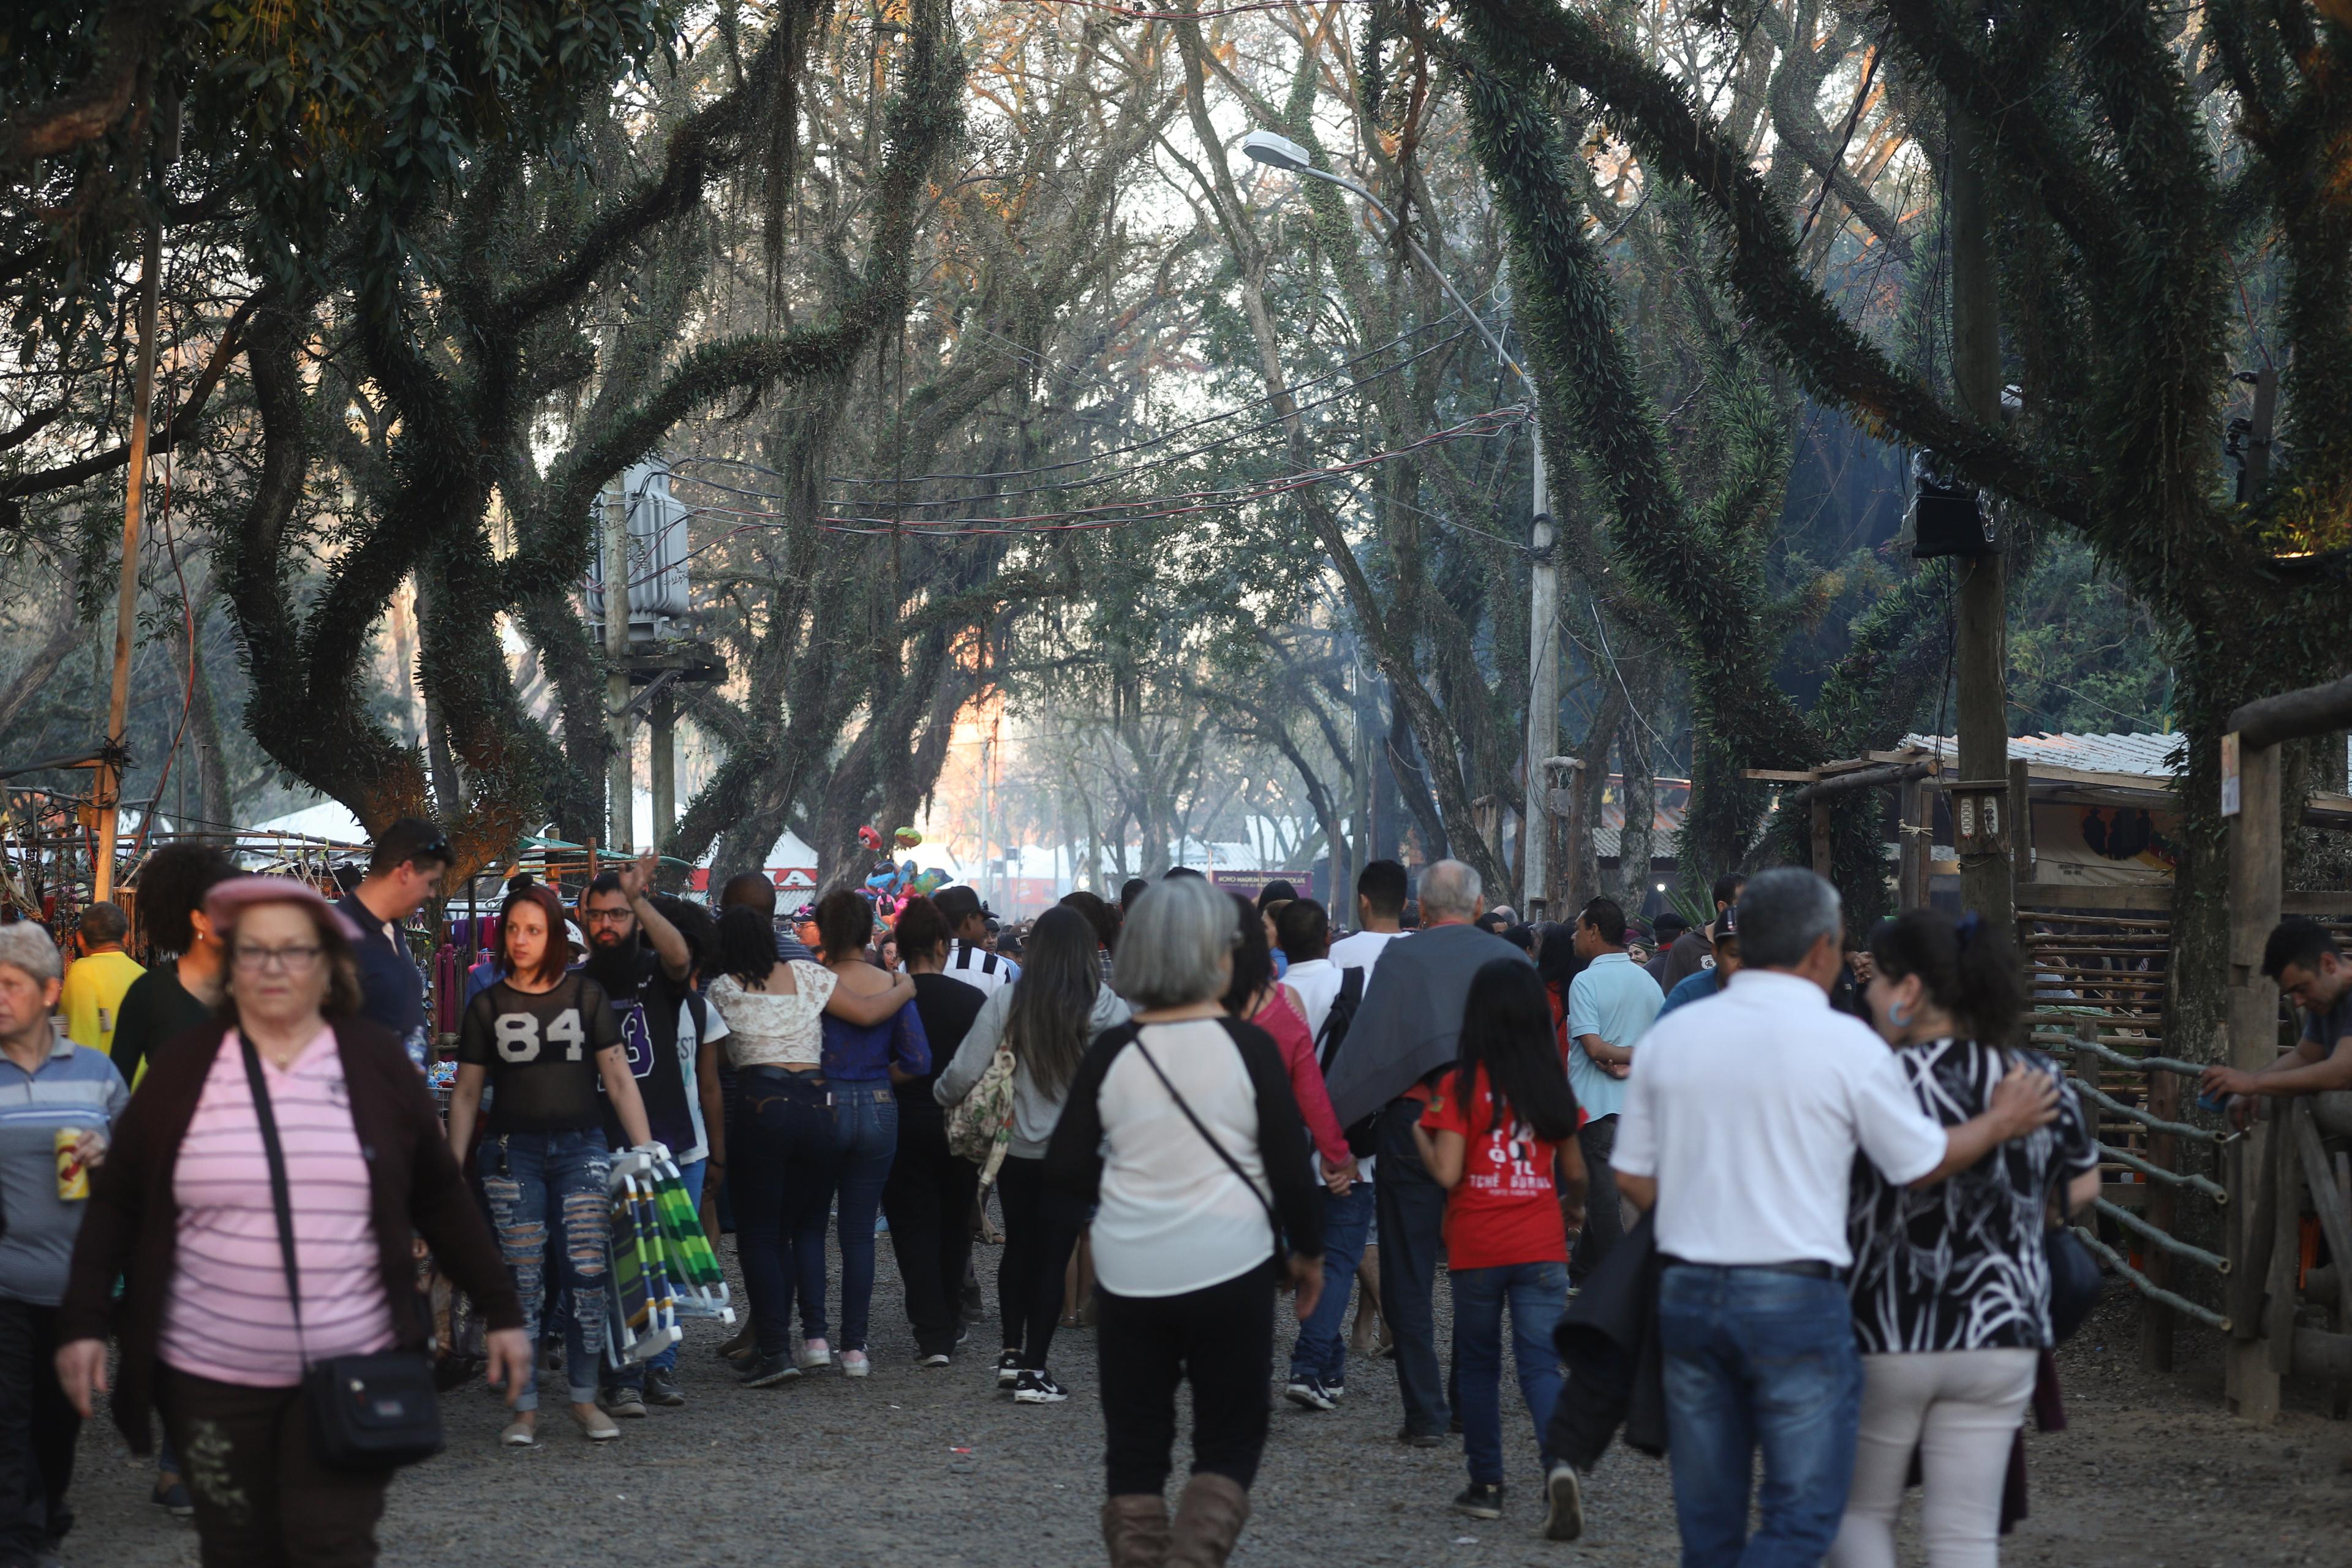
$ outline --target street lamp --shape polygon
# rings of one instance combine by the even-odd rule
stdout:
[[[1533,431],[1533,508],[1530,628],[1531,661],[1521,840],[1522,904],[1529,907],[1544,896],[1548,844],[1543,833],[1546,761],[1556,751],[1559,679],[1557,621],[1559,600],[1558,574],[1551,552],[1554,539],[1536,389],[1530,376],[1409,232],[1403,236],[1413,257],[1470,320],[1496,355],[1527,387]],[[1367,186],[1313,165],[1308,149],[1272,131],[1257,130],[1246,133],[1240,143],[1244,155],[1260,163],[1339,185],[1366,201],[1394,226],[1400,226],[1394,215]]]

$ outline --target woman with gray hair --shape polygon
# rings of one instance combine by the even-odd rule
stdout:
[[[1116,952],[1113,988],[1139,1009],[1131,1021],[1100,1035],[1083,1058],[1045,1155],[1045,1179],[1099,1205],[1091,1231],[1099,1284],[1098,1376],[1106,1426],[1108,1499],[1100,1516],[1112,1568],[1215,1568],[1225,1562],[1249,1515],[1248,1496],[1267,1434],[1275,1291],[1285,1278],[1297,1285],[1299,1315],[1311,1314],[1321,1288],[1321,1215],[1309,1173],[1307,1137],[1277,1048],[1265,1031],[1223,1011],[1238,931],[1229,897],[1202,880],[1179,878],[1152,887],[1131,912]],[[1176,1387],[1188,1380],[1192,1391],[1194,1462],[1171,1522],[1163,1494],[1174,1442]]]

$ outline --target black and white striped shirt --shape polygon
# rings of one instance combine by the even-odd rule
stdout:
[[[1020,976],[1020,966],[1013,960],[965,942],[952,942],[943,973],[950,977],[974,987],[986,996],[1017,981]]]

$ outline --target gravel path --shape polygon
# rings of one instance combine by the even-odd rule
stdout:
[[[880,1247],[871,1378],[807,1378],[770,1392],[740,1391],[711,1352],[723,1334],[712,1324],[693,1325],[680,1363],[690,1405],[625,1424],[622,1441],[592,1447],[552,1409],[541,1447],[514,1452],[494,1447],[503,1408],[478,1384],[446,1398],[450,1450],[395,1481],[381,1537],[392,1564],[968,1564],[1006,1568],[1099,1563],[1100,1433],[1090,1331],[1058,1339],[1054,1369],[1074,1397],[1058,1407],[1015,1406],[992,1391],[992,1321],[981,1323],[959,1364],[940,1372],[916,1368],[887,1244]],[[2033,1514],[2006,1543],[2007,1562],[2066,1568],[2223,1568],[2352,1562],[2352,1426],[2298,1406],[2275,1428],[2253,1432],[2223,1415],[2211,1337],[2183,1332],[2183,1347],[2207,1352],[2170,1379],[2137,1372],[2130,1308],[2113,1300],[2064,1353],[2072,1430],[2031,1437]],[[1387,1363],[1354,1371],[1340,1411],[1315,1415],[1276,1402],[1274,1430],[1236,1568],[1332,1568],[1358,1564],[1673,1564],[1676,1555],[1665,1467],[1620,1449],[1589,1489],[1590,1531],[1575,1547],[1541,1542],[1532,1436],[1507,1381],[1504,1411],[1516,1484],[1503,1521],[1475,1523],[1444,1507],[1465,1479],[1458,1449],[1407,1450],[1392,1440],[1402,1412]],[[146,1502],[150,1473],[102,1422],[84,1428],[70,1564],[142,1568],[196,1563],[194,1534]],[[1000,1249],[979,1249],[986,1284]]]

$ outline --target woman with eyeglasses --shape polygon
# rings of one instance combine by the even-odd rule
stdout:
[[[191,1465],[196,1523],[204,1564],[372,1564],[390,1472],[330,1469],[315,1449],[302,1384],[306,1366],[329,1358],[425,1346],[430,1308],[416,1288],[411,1237],[422,1234],[444,1271],[475,1297],[489,1323],[488,1372],[517,1395],[527,1384],[531,1358],[520,1305],[488,1227],[462,1179],[425,1081],[393,1035],[360,1018],[351,924],[310,887],[283,878],[242,877],[212,888],[204,907],[229,957],[223,1016],[152,1061],[93,1181],[58,1319],[58,1375],[68,1398],[84,1416],[109,1385],[106,1338],[111,1332],[121,1352],[111,1386],[114,1418],[134,1453],[151,1447],[152,1408]],[[258,1076],[281,1143],[299,1296],[290,1295],[255,1080]]]
[[[651,1142],[646,1115],[606,993],[585,973],[569,969],[573,955],[560,901],[547,888],[530,885],[509,895],[501,907],[499,945],[506,975],[477,994],[462,1019],[457,1073],[449,1112],[449,1144],[477,1173],[531,1337],[537,1338],[552,1258],[569,1304],[563,1332],[572,1416],[590,1441],[613,1441],[620,1428],[596,1403],[608,1321],[606,1247],[611,1157],[602,1118],[608,1099],[633,1145]],[[526,1447],[536,1442],[536,1368],[527,1368],[502,1444]],[[486,1084],[492,1092],[488,1131],[478,1152],[473,1138]]]

